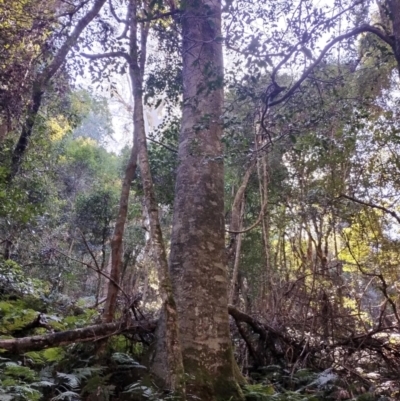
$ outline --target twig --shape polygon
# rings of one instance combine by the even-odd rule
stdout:
[[[63,252],[56,249],[54,251],[62,255],[71,260],[81,264],[89,268],[98,273],[109,280],[110,281],[118,288],[128,301],[130,300],[129,296],[126,293],[118,283],[105,273],[89,264],[69,256]]]
[[[132,59],[129,54],[123,51],[114,51],[116,52],[111,52],[99,54],[95,54],[79,53],[84,57],[93,60],[101,59],[106,58],[124,58],[127,62],[131,68],[134,68],[134,63]]]
[[[167,149],[171,151],[171,152],[178,153],[178,150],[166,144],[153,139],[149,137],[147,137],[148,140],[161,146],[162,146]]]
[[[261,221],[262,217],[264,213],[264,209],[265,209],[267,205],[267,201],[262,207],[259,215],[256,221],[249,227],[243,230],[239,231],[225,230],[227,232],[231,234],[240,234],[248,232],[255,228]]]
[[[79,233],[80,233],[85,246],[88,251],[94,262],[98,272],[102,271],[101,270],[99,266],[96,258],[88,243],[87,242],[85,237],[83,233],[80,229],[78,229]]]

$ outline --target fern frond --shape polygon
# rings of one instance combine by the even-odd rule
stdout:
[[[103,372],[106,368],[106,367],[101,366],[99,367],[89,367],[79,368],[74,370],[73,373],[79,380],[80,382],[82,379],[86,379],[88,378],[94,374]]]
[[[72,390],[76,390],[79,389],[80,382],[80,378],[76,375],[74,374],[70,374],[59,372],[57,372],[57,377],[58,377],[66,382],[66,383]]]
[[[36,387],[51,387],[55,386],[55,383],[50,381],[42,380],[31,384],[31,386]]]
[[[54,397],[50,400],[53,401],[66,400],[71,401],[80,400],[80,395],[77,393],[73,391],[65,391]]]
[[[132,367],[136,368],[147,369],[145,366],[141,365],[134,359],[129,355],[125,353],[124,353],[117,352],[112,355],[111,359],[117,363],[117,364],[122,365],[125,367]]]

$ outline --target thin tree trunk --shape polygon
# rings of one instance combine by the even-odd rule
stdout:
[[[243,227],[242,223],[243,219],[245,203],[244,196],[251,176],[254,171],[256,165],[256,161],[254,158],[246,171],[241,184],[237,191],[233,201],[230,226],[229,231],[232,232],[230,246],[231,250],[229,253],[229,258],[230,260],[233,253],[233,266],[228,303],[233,305],[235,296],[235,290],[238,284],[240,256],[242,241],[242,233],[236,234],[233,233],[242,231]]]
[[[269,241],[269,234],[270,226],[269,222],[268,203],[269,200],[268,195],[269,174],[268,157],[266,153],[262,158],[262,179],[263,205],[266,205],[263,209],[262,222],[263,233],[265,254],[266,261],[265,262],[265,270],[266,278],[267,290],[269,290],[271,285],[271,273],[272,275],[271,266],[271,261]]]
[[[107,282],[103,276],[101,276],[100,285],[99,295],[99,299],[107,298],[108,286],[108,279]],[[104,273],[110,276],[111,272],[112,260],[112,255],[110,252],[109,256],[105,271]],[[117,218],[118,220],[118,215]]]
[[[229,295],[228,304],[234,304],[236,289],[238,286],[239,269],[241,252],[242,238],[243,234],[239,233],[237,238],[236,243],[234,258],[234,262],[231,282],[231,286]],[[238,231],[241,231],[243,224],[242,224],[245,206],[245,201],[243,196],[240,215],[241,219],[239,224]]]
[[[143,294],[142,303],[144,306],[147,300],[147,299],[149,284],[149,263],[145,261],[148,256],[149,250],[151,244],[151,240],[149,238],[147,241],[146,239],[146,244],[143,253],[143,259],[145,262],[145,264],[143,268],[145,270],[142,272],[143,284]]]
[[[159,287],[162,300],[162,311],[163,315],[162,328],[158,328],[158,342],[162,341],[162,346],[166,354],[166,363],[162,368],[163,372],[162,375],[166,385],[169,389],[179,394],[182,400],[185,394],[184,377],[184,372],[179,337],[178,319],[176,307],[172,290],[172,286],[169,273],[167,256],[164,244],[159,218],[158,205],[156,201],[148,156],[145,129],[142,108],[142,118],[135,121],[135,130],[139,139],[139,164],[141,172],[146,208],[148,213],[150,230],[151,242],[153,250],[153,255],[157,268],[159,283]],[[135,109],[137,104],[143,107],[141,102],[135,97]],[[153,370],[157,369],[153,363]],[[141,101],[141,90],[139,95]]]
[[[247,189],[248,183],[256,165],[256,161],[254,159],[251,163],[244,176],[241,185],[236,193],[232,207],[232,214],[230,227],[230,231],[239,231],[239,223],[240,219],[241,207],[246,189]]]
[[[96,0],[91,8],[76,24],[74,29],[69,37],[68,37],[55,55],[52,61],[43,71],[33,85],[31,101],[26,114],[25,120],[22,126],[21,134],[12,154],[10,173],[8,177],[8,182],[12,181],[18,172],[24,155],[30,139],[39,109],[41,105],[44,92],[49,82],[53,77],[65,61],[67,56],[70,51],[76,44],[82,32],[98,14],[107,0]]]
[[[159,221],[158,208],[155,195],[148,157],[143,108],[143,81],[146,59],[146,51],[149,23],[143,25],[140,35],[140,50],[138,43],[138,30],[137,13],[138,5],[136,0],[132,0],[129,5],[130,25],[130,35],[129,68],[134,104],[133,116],[134,134],[135,138],[130,161],[128,168],[135,166],[138,156],[145,196],[145,202],[149,218],[150,234],[154,257],[158,270],[160,291],[163,303],[162,308],[164,318],[158,326],[158,345],[162,344],[163,354],[167,359],[162,364],[162,378],[170,389],[179,395],[181,399],[185,399],[184,373],[179,338],[178,319],[172,291],[172,287],[169,275],[167,257]],[[122,254],[122,237],[124,225],[126,220],[127,205],[130,184],[133,176],[132,171],[127,171],[124,182],[124,187],[122,192],[119,219],[119,229],[116,228],[112,244],[113,263],[111,277],[118,283],[120,279],[120,270]],[[119,290],[111,280],[110,282],[105,314],[106,322],[113,318],[115,310],[115,301]],[[158,375],[157,364],[156,363],[153,367]]]
[[[257,159],[257,170],[259,182],[259,192],[261,203],[263,206],[261,212],[262,233],[262,237],[264,245],[265,268],[263,270],[261,275],[259,291],[260,309],[261,311],[266,312],[267,306],[267,295],[270,289],[271,272],[270,265],[269,238],[269,232],[268,215],[266,212],[268,205],[268,183],[267,156],[265,153],[261,159]]]
[[[120,283],[122,261],[123,245],[123,237],[128,210],[130,189],[132,181],[136,172],[138,151],[137,135],[134,135],[134,142],[131,151],[130,158],[127,165],[121,191],[118,214],[116,221],[112,239],[111,240],[111,261],[110,278],[113,279],[108,281],[108,287],[107,296],[103,316],[103,322],[110,322],[113,320],[116,308],[119,288],[115,283]]]
[[[219,0],[189,0],[184,2],[182,18],[183,56],[183,113],[178,156],[179,160],[176,185],[170,260],[170,267],[177,304],[185,371],[189,378],[187,385],[187,393],[202,400],[228,399],[236,400],[241,398],[240,390],[234,377],[233,356],[229,330],[227,261],[224,246],[224,208],[223,153],[221,141],[222,130],[221,119],[223,100],[223,72],[221,36],[221,4]]]
[[[21,134],[12,154],[11,163],[10,173],[8,178],[8,182],[12,181],[18,172],[20,166],[22,161],[22,158],[26,150],[36,119],[37,114],[40,108],[42,102],[43,92],[43,84],[37,82],[34,85],[32,93],[32,99],[30,104],[28,107],[26,118],[23,124]]]

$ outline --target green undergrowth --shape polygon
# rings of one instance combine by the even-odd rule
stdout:
[[[289,371],[277,365],[266,366],[250,374],[250,384],[244,385],[244,392],[246,401],[355,401],[393,401],[399,399],[399,393],[395,391],[391,390],[391,382],[384,385],[367,387],[365,381],[350,381],[343,377],[332,369],[327,369],[321,372],[315,372],[308,369],[301,369]]]
[[[145,349],[141,342],[120,335],[111,337],[103,347],[96,343],[81,343],[29,352],[19,355],[0,348],[0,401],[50,401],[65,400],[72,401],[79,400],[98,401],[125,400],[159,400],[161,392],[149,382],[144,382],[143,378],[148,376],[147,369],[139,362]],[[12,261],[0,260],[0,338],[18,338],[83,327],[100,322],[98,310],[86,306],[94,301],[82,299],[73,302],[64,296],[55,296],[50,293],[45,282],[38,282],[31,280],[23,274],[19,265]]]
[[[143,344],[143,338],[137,339],[120,335],[109,338],[106,346],[95,343],[83,343],[28,352],[18,356],[0,348],[0,401],[81,400],[94,401],[140,401],[147,400],[151,401],[174,400],[174,396],[157,387],[147,369],[140,361],[145,359],[146,348]],[[82,327],[101,322],[99,312],[88,306],[93,304],[93,300],[82,298],[72,302],[65,296],[51,294],[48,283],[32,280],[24,275],[19,265],[12,261],[0,260],[0,338],[17,338]],[[243,392],[247,401],[391,401],[400,399],[397,382],[374,382],[373,375],[367,379],[355,379],[339,369],[327,369],[320,372],[302,368],[290,369],[277,365],[271,365],[249,372],[248,384],[243,386]],[[145,338],[149,344],[153,339]]]
[[[117,399],[122,400],[161,400],[160,393],[150,382],[145,384],[144,377],[148,376],[146,367],[137,362],[141,355],[135,355],[135,350],[129,351],[123,338],[116,337],[111,346],[107,345],[106,349],[96,355],[96,346],[92,344],[79,344],[66,347],[51,348],[46,350],[35,352],[29,352],[18,358],[6,357],[0,357],[0,401],[71,400],[98,400],[108,401]],[[124,352],[116,351],[111,347],[124,344]]]

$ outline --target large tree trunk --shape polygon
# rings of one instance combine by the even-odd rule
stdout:
[[[224,247],[224,195],[222,134],[223,74],[221,35],[221,5],[219,0],[189,0],[184,3],[182,19],[183,53],[183,114],[178,156],[179,162],[175,192],[174,214],[170,260],[170,266],[178,312],[185,372],[188,376],[187,393],[202,400],[230,399],[235,400],[242,397],[233,372],[233,356],[229,330],[227,262]]]

